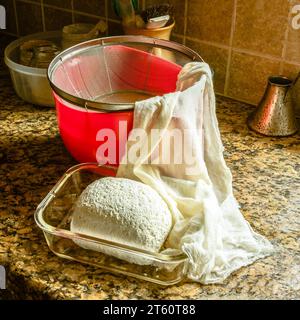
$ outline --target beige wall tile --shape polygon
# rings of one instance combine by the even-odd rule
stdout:
[[[74,10],[82,12],[100,16],[105,16],[105,0],[90,0],[86,1],[78,0],[73,0]]]
[[[46,4],[56,6],[60,8],[66,8],[71,9],[72,7],[71,2],[73,1],[71,0],[63,0],[65,1],[57,0],[43,0],[43,3]]]
[[[113,6],[113,2],[111,0],[107,0],[107,6],[108,18],[116,20],[120,20],[120,19],[116,14],[114,11]]]
[[[177,42],[182,44],[183,42],[183,36],[179,36],[173,33],[171,35],[171,39],[169,40]]]
[[[200,1],[196,0],[188,0],[187,29],[187,36],[193,37],[202,40],[211,41],[227,45],[229,45],[230,41],[231,28],[234,3],[234,0],[204,0]]]
[[[124,33],[121,23],[117,23],[110,21],[108,21],[108,36],[121,35],[125,34]]]
[[[77,23],[86,23],[95,24],[99,22],[99,18],[95,17],[88,16],[83,14],[75,13],[74,16],[74,22]]]
[[[292,79],[294,79],[300,71],[300,65],[285,63],[283,67],[283,75],[284,75]],[[292,92],[293,100],[294,106],[295,104],[296,112],[297,116],[300,117],[300,79],[296,84]]]
[[[183,43],[185,26],[186,22],[186,44],[199,52],[215,71],[215,88],[217,92],[224,93],[232,24],[232,19],[234,15],[234,3],[237,2],[236,20],[233,41],[233,51],[230,68],[228,87],[228,95],[234,98],[248,101],[257,104],[265,89],[268,76],[275,73],[279,73],[280,58],[284,52],[284,59],[281,63],[283,72],[289,76],[294,77],[298,70],[300,63],[300,30],[293,30],[287,15],[295,4],[300,4],[300,0],[146,0],[139,0],[141,10],[143,2],[146,6],[153,4],[169,3],[174,5],[176,24],[171,40]],[[71,23],[71,13],[63,11],[65,8],[71,11],[73,1],[75,11],[74,16],[75,22],[87,22],[96,23],[98,18],[91,18],[86,15],[103,16],[107,13],[109,19],[119,20],[111,8],[111,0],[68,0],[64,1],[56,0],[32,0],[28,2],[17,0],[18,22],[21,35],[43,31],[43,26],[41,4],[44,4],[45,22],[47,30],[58,29],[64,25]],[[16,24],[11,0],[1,0],[8,7],[9,23],[9,32],[16,33]],[[123,34],[122,25],[110,20],[108,34],[113,35]],[[300,110],[300,83],[294,94],[297,105]],[[61,10],[50,9],[48,5],[53,5],[63,9]],[[188,14],[185,18],[185,3],[188,3]],[[270,58],[262,58],[261,55],[274,56],[277,60]]]
[[[224,93],[225,82],[226,76],[226,72],[228,57],[229,53],[227,49],[219,48],[217,47],[195,42],[196,41],[187,40],[186,45],[194,50],[201,55],[205,62],[206,62],[210,65],[214,72],[214,84],[216,92],[222,94]]]
[[[170,0],[166,1],[158,0],[147,0],[145,1],[146,7],[153,5],[156,5],[164,3],[168,3],[173,6],[174,10],[175,23],[174,31],[175,33],[183,35],[184,31],[184,24],[185,4],[185,0]]]
[[[286,43],[286,48],[285,57],[284,55],[285,60],[293,62],[300,63],[300,30],[297,31],[293,30],[290,34]]]
[[[273,55],[281,58],[284,42],[284,36],[287,28],[289,7],[288,1],[284,0],[238,0],[237,5],[236,22],[233,45],[235,47],[256,51],[260,53]]]
[[[231,61],[229,83],[229,90],[228,92],[229,96],[256,104],[259,102],[265,90],[267,82],[268,77],[273,74],[278,74],[280,67],[280,62],[268,59],[237,52],[233,51]]]
[[[45,27],[47,31],[58,30],[62,29],[63,27],[67,25],[72,24],[72,14],[73,13],[69,12],[48,7],[47,7],[44,8],[45,20]]]
[[[300,23],[299,19],[297,18],[295,14],[291,14],[290,19],[289,17],[288,33],[288,37],[286,43],[286,48],[284,58],[289,61],[293,61],[299,63],[300,63],[300,29],[296,30],[293,28],[292,23],[294,19],[297,19],[298,23]],[[300,2],[295,3],[295,1],[293,0],[293,1],[290,6],[291,11],[294,4],[300,4]]]
[[[42,14],[42,9],[40,4],[37,4],[25,3],[17,1],[16,5],[17,11],[17,16],[19,27],[19,31],[20,35],[27,35],[27,34],[39,32],[43,31]]]

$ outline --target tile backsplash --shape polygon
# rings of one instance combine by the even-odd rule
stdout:
[[[204,60],[210,64],[215,73],[215,86],[217,93],[254,104],[258,103],[265,89],[268,76],[274,74],[283,74],[290,77],[294,77],[300,69],[300,30],[295,30],[292,26],[292,19],[296,19],[295,14],[291,9],[300,4],[300,0],[164,0],[140,0],[140,8],[144,8],[150,5],[164,2],[173,4],[176,23],[173,34],[173,40],[185,44],[200,53]],[[119,20],[113,12],[110,0],[0,0],[0,4],[6,8],[7,14],[7,32],[19,36],[34,32],[58,29],[67,24],[74,22],[97,22],[99,18],[105,19],[109,27],[106,35],[122,34],[122,28]],[[294,96],[296,103],[300,108],[300,82],[295,91]]]

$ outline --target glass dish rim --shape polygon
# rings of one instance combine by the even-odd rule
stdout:
[[[46,232],[56,236],[66,238],[72,240],[77,240],[93,242],[103,246],[118,249],[135,255],[144,256],[145,258],[149,258],[162,263],[177,263],[182,262],[188,259],[188,256],[183,252],[176,254],[170,254],[156,253],[129,246],[119,243],[78,233],[74,233],[68,230],[52,226],[44,220],[43,215],[45,210],[55,197],[56,194],[60,189],[73,174],[84,169],[99,169],[99,167],[116,172],[116,167],[105,165],[99,165],[96,163],[82,163],[73,166],[67,170],[50,191],[44,198],[37,207],[34,214],[34,218],[37,225],[43,232]]]

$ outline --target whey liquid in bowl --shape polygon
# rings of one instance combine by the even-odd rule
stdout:
[[[103,95],[100,96],[95,99],[95,101],[106,103],[118,104],[127,103],[125,104],[132,103],[136,103],[134,102],[145,100],[155,96],[157,94],[144,91],[130,90],[123,90],[121,91],[117,91]]]

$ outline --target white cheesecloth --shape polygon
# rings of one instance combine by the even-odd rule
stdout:
[[[156,190],[169,206],[173,217],[173,226],[166,244],[168,248],[181,249],[189,258],[187,277],[192,280],[205,284],[222,282],[229,274],[238,269],[270,254],[274,250],[269,241],[262,236],[254,232],[239,210],[239,206],[234,197],[232,187],[232,175],[223,158],[223,147],[219,131],[215,107],[215,98],[210,67],[205,63],[193,62],[184,66],[178,76],[176,92],[138,102],[135,106],[133,128],[138,130],[132,130],[129,136],[126,148],[126,152],[119,167],[117,176],[141,181]],[[178,159],[182,158],[184,163],[175,162],[168,164],[163,162],[163,146],[171,147],[170,154]],[[169,133],[181,133],[184,138],[184,147],[181,148],[179,143],[172,145]],[[137,155],[133,163],[128,162],[133,153],[133,149]],[[143,135],[138,133],[140,129],[144,129],[147,134]],[[160,129],[160,134],[153,134],[153,129]],[[185,157],[192,152],[193,157]]]

